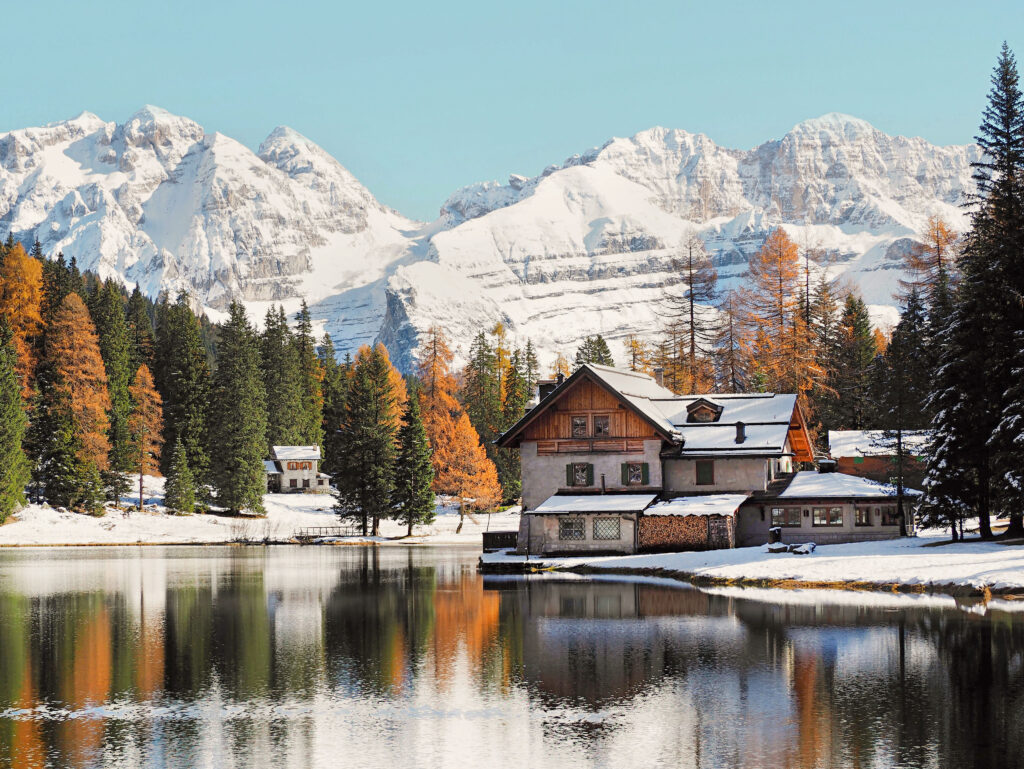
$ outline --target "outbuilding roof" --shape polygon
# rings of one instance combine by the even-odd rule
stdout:
[[[749,497],[745,494],[713,494],[709,495],[679,497],[657,503],[644,510],[644,516],[689,516],[694,515],[701,516],[720,515],[727,516],[734,515],[738,509]]]
[[[267,474],[280,474],[281,472],[275,461],[271,460],[264,460],[263,462],[265,470]]]
[[[656,494],[601,494],[599,495],[553,495],[536,508],[525,512],[537,514],[576,513],[598,513],[602,512],[619,513],[642,512],[656,499]]]
[[[272,450],[274,457],[278,460],[290,461],[305,460],[321,460],[320,446],[273,446]]]
[[[835,459],[850,457],[892,456],[896,454],[896,436],[886,437],[886,432],[881,430],[845,430],[843,431],[828,431],[830,454]],[[917,431],[904,431],[901,437],[904,451],[912,456],[921,456],[924,452],[931,435],[930,430],[919,430]]]
[[[822,473],[811,471],[796,472],[785,490],[778,494],[779,499],[808,498],[865,498],[894,497],[898,494],[895,486],[878,482],[870,479],[843,473]],[[905,487],[904,494],[908,496],[918,496],[923,492]]]

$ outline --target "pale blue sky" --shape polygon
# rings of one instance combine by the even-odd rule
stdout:
[[[0,79],[0,131],[59,120],[89,109],[107,120],[123,121],[144,103],[156,104],[255,147],[278,124],[290,125],[336,156],[383,202],[415,218],[432,219],[449,192],[470,182],[539,173],[544,167],[607,140],[658,125],[703,132],[720,144],[744,149],[780,135],[801,120],[832,111],[851,113],[890,133],[920,136],[939,144],[967,142],[974,135],[999,45],[1004,38],[1024,57],[1024,2],[864,1],[853,3],[635,0],[617,3],[516,0],[509,2],[334,2],[327,0],[253,2],[113,0],[6,3],[1,21],[6,60]]]

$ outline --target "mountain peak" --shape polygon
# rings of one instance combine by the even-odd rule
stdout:
[[[831,112],[820,116],[803,121],[794,126],[793,131],[799,131],[803,130],[816,131],[822,130],[847,132],[852,130],[863,133],[876,131],[873,125],[863,119],[840,112]]]

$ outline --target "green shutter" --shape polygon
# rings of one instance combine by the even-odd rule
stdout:
[[[649,463],[642,463],[642,481],[643,485],[647,486],[650,482],[649,471]]]
[[[588,464],[587,467],[586,478],[587,476],[587,486],[594,486],[594,468],[592,464]]]
[[[574,483],[573,468],[572,464],[568,464],[566,467],[566,487],[572,487]]]
[[[621,470],[621,480],[624,487],[629,485],[628,468],[628,464],[623,462],[620,466]]]

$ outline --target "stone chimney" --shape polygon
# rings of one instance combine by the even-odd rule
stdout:
[[[736,422],[736,432],[735,443],[740,444],[744,443],[746,439],[745,428],[745,424],[742,422]]]
[[[664,369],[661,367],[656,367],[654,370],[654,376],[655,380],[659,386],[664,386]]]

